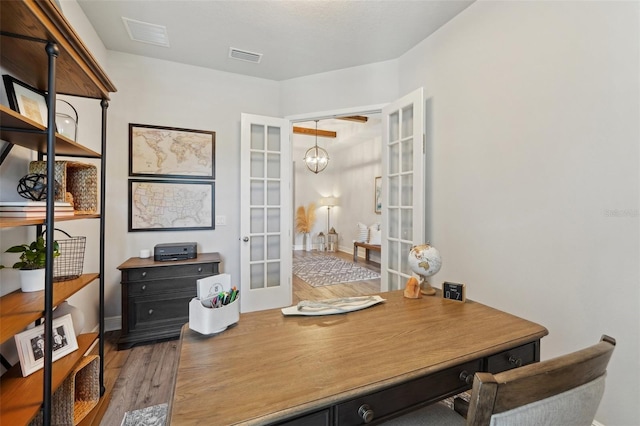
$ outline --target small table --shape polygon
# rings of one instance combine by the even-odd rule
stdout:
[[[195,259],[168,261],[155,261],[151,258],[143,259],[136,257],[131,258],[118,267],[121,272],[122,296],[122,327],[117,349],[125,349],[139,343],[147,343],[179,337],[181,328],[188,320],[189,314],[188,305],[190,300],[197,295],[196,281],[201,278],[219,274],[220,253],[199,253]]]
[[[470,388],[460,377],[478,371],[496,372],[539,361],[540,340],[548,331],[540,325],[472,301],[464,303],[447,300],[437,296],[414,299],[403,298],[403,290],[379,294],[387,301],[360,311],[330,316],[285,316],[277,309],[240,314],[239,323],[216,335],[203,336],[184,326],[182,330],[179,362],[168,417],[172,425],[213,424],[263,425],[267,424],[330,425],[353,425],[362,423],[360,408],[368,405],[375,420],[389,418],[404,411],[445,398]]]

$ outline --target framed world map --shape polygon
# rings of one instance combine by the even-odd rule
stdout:
[[[129,175],[166,178],[205,179],[215,179],[215,132],[207,131],[137,124],[129,123]]]
[[[215,199],[214,181],[178,181],[130,179],[129,184],[129,232],[142,231],[169,231],[206,229],[207,230],[214,229]]]

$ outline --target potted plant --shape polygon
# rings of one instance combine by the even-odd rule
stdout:
[[[6,250],[7,253],[21,253],[20,260],[13,265],[13,268],[19,270],[21,286],[23,292],[30,292],[44,290],[45,280],[46,246],[43,237],[39,235],[37,239],[29,244],[16,245]],[[54,241],[53,257],[56,257],[60,255],[58,243]],[[4,265],[0,265],[0,269],[4,268]]]

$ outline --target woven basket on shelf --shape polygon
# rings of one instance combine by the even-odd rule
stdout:
[[[75,214],[93,214],[97,212],[97,168],[93,165],[70,161],[55,161],[55,180],[60,186],[60,191],[55,196],[55,201],[68,201],[73,203]],[[29,165],[29,173],[37,173],[46,174],[46,161],[32,161]]]
[[[80,423],[86,416],[97,404],[100,397],[99,374],[100,361],[99,356],[95,355],[83,357],[83,358],[76,367],[52,396],[51,425],[58,426],[74,426]],[[43,425],[43,413],[41,409],[38,414],[29,424],[29,426],[39,426]]]

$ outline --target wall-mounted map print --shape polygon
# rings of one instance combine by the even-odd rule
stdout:
[[[128,228],[129,232],[142,231],[174,231],[181,230],[214,229],[214,204],[215,196],[214,182],[196,181],[137,180],[133,179],[129,181],[129,224]]]
[[[170,178],[215,179],[215,132],[137,124],[129,123],[129,176],[148,176]]]

